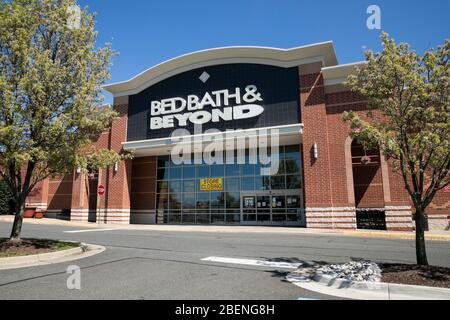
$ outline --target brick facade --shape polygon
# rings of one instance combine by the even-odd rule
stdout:
[[[300,66],[300,87],[302,119],[305,128],[303,138],[304,143],[305,203],[308,228],[347,228],[352,229],[356,228],[356,209],[371,208],[385,210],[387,230],[409,230],[413,229],[412,209],[408,194],[404,188],[403,179],[393,168],[392,163],[381,155],[380,163],[376,165],[353,165],[351,161],[354,152],[349,135],[349,126],[342,120],[343,112],[351,110],[357,112],[363,117],[367,109],[365,99],[352,92],[347,88],[341,85],[335,85],[325,86],[320,70],[322,66],[314,65]],[[430,207],[429,214],[429,224],[431,229],[445,229],[449,224],[447,217],[450,213],[450,195],[441,192]],[[316,143],[318,147],[318,159],[314,160],[311,148]]]
[[[307,228],[357,229],[357,211],[361,209],[378,209],[386,213],[387,230],[409,230],[413,228],[412,209],[400,175],[394,171],[391,161],[378,153],[377,162],[368,165],[353,163],[359,151],[349,137],[349,127],[342,119],[342,112],[352,110],[364,115],[366,108],[366,102],[364,98],[353,93],[341,84],[326,85],[322,71],[323,66],[321,62],[299,65],[299,89],[301,116],[304,127],[302,144],[303,148],[304,200]],[[73,175],[47,180],[40,184],[28,200],[28,204],[47,212],[47,216],[54,216],[70,210],[71,220],[75,221],[120,224],[146,224],[161,223],[156,214],[156,191],[157,159],[154,155],[128,160],[101,171],[93,178],[74,171]],[[114,99],[114,107],[120,116],[112,125],[110,130],[102,135],[95,145],[98,148],[108,148],[117,152],[122,152],[122,143],[127,141],[128,103],[128,96]],[[450,214],[450,194],[441,192],[429,208],[429,224],[431,229],[445,229],[449,223],[447,219]],[[100,183],[106,187],[106,195],[97,197],[97,187]],[[317,145],[317,158],[315,158],[313,150]]]

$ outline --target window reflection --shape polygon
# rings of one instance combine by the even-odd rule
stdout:
[[[237,177],[241,175],[241,171],[240,168],[241,168],[239,164],[229,164],[231,165],[226,165],[226,176],[229,177]]]
[[[211,167],[211,177],[224,177],[225,173],[225,166],[223,165],[214,165],[212,166]]]
[[[210,208],[210,194],[205,192],[206,193],[201,193],[197,194],[197,209],[202,210],[209,210]]]
[[[195,193],[184,193],[183,196],[182,208],[185,209],[195,209]]]
[[[253,223],[282,223],[298,220],[302,207],[302,166],[300,146],[289,146],[280,148],[280,159],[278,172],[272,176],[261,176],[261,170],[264,166],[260,164],[249,164],[249,151],[246,155],[246,164],[219,164],[215,165],[197,164],[176,165],[171,162],[170,157],[157,157],[157,168],[156,201],[158,212],[164,212],[163,223],[184,224],[238,224],[242,222]],[[200,180],[206,178],[223,178],[223,191],[200,191]],[[246,197],[254,200],[254,208],[246,207],[243,201]],[[284,193],[289,194],[294,192],[298,195],[272,195],[272,193]],[[258,193],[263,193],[260,197]]]
[[[182,167],[173,167],[175,168],[170,168],[170,174],[169,176],[171,180],[180,179],[182,179]]]
[[[210,167],[206,165],[201,165],[203,166],[199,166],[196,168],[197,174],[197,178],[209,178],[210,176]]]
[[[169,181],[169,189],[170,193],[177,193],[182,191],[182,181]]]
[[[196,166],[185,166],[183,169],[183,178],[186,179],[195,179],[196,172],[195,167]]]
[[[238,178],[226,178],[226,182],[225,187],[226,191],[240,191],[240,179]]]
[[[183,192],[188,192],[195,193],[196,189],[196,181],[194,180],[187,180],[183,182],[184,186],[183,188]]]

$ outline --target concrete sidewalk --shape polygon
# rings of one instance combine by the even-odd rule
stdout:
[[[378,231],[364,230],[346,230],[324,229],[315,229],[288,227],[252,226],[226,226],[192,225],[123,225],[86,223],[74,222],[52,219],[38,219],[25,219],[24,224],[53,225],[65,226],[69,228],[87,228],[102,229],[133,230],[173,232],[193,232],[216,233],[252,233],[285,234],[297,234],[326,235],[346,236],[376,238],[415,239],[415,232]],[[450,232],[446,231],[431,231],[426,233],[426,239],[429,241],[450,241]],[[0,216],[0,222],[13,222],[13,216]]]

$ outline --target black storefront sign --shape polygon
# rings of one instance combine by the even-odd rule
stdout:
[[[203,97],[208,93],[227,90],[231,93],[235,93],[238,87],[244,95],[249,86],[256,87],[261,99],[256,103],[265,109],[259,116],[246,119],[229,121],[209,122],[203,125],[202,130],[217,129],[221,131],[242,129],[261,128],[301,123],[299,100],[299,85],[298,68],[284,68],[272,66],[255,64],[226,64],[196,69],[182,73],[157,83],[137,94],[130,96],[129,101],[128,136],[128,142],[170,137],[173,131],[178,128],[187,129],[192,135],[194,131],[194,125],[188,121],[187,126],[180,127],[176,120],[173,128],[166,128],[151,130],[150,123],[152,117],[151,110],[151,102],[178,97],[184,99],[191,95]],[[212,112],[213,106],[205,106],[203,110]],[[206,81],[200,79],[204,74],[208,75]]]

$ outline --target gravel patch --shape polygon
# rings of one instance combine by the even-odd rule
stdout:
[[[376,263],[369,261],[353,261],[345,264],[315,264],[300,268],[295,271],[296,276],[306,281],[311,281],[317,276],[328,276],[334,279],[340,279],[357,282],[381,282],[381,270]]]
[[[316,274],[321,275],[325,275],[330,276],[333,278],[359,282],[381,282],[381,270],[377,264],[373,262],[365,261],[360,261],[358,262],[351,262],[344,264],[337,264],[325,265],[320,267],[316,270]]]
[[[326,276],[335,279],[340,279],[353,282],[363,282],[401,284],[431,287],[450,288],[450,268],[401,264],[378,264],[371,261],[354,261],[344,264],[330,264],[320,263],[306,264],[295,271],[294,273],[297,279],[307,282],[315,280],[316,276]]]

